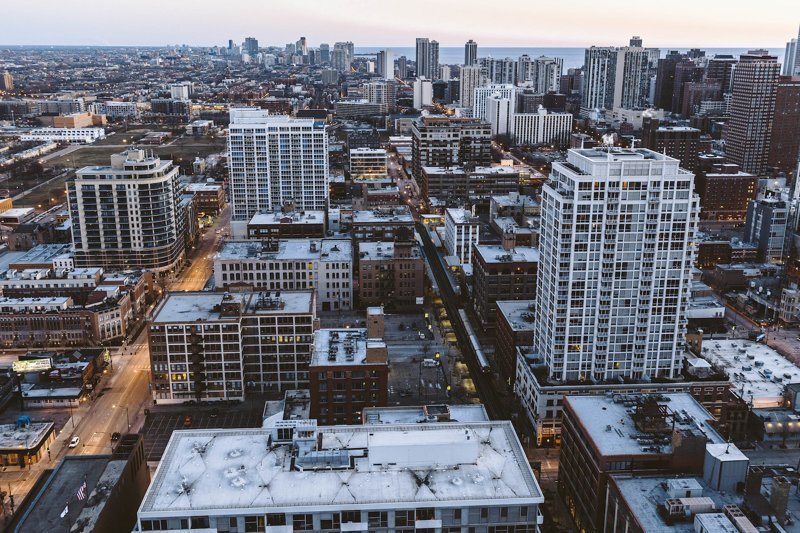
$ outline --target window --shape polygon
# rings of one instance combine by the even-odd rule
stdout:
[[[260,533],[265,531],[265,516],[245,516],[245,533]]]
[[[368,528],[375,528],[388,527],[388,513],[385,511],[370,511],[368,514]]]
[[[294,514],[293,517],[293,526],[295,531],[309,531],[313,530],[313,514]]]
[[[395,526],[398,527],[410,526],[414,526],[415,522],[415,512],[412,510],[399,510],[395,512]]]

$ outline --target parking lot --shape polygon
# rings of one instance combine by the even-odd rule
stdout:
[[[174,430],[195,429],[256,428],[261,427],[262,421],[263,404],[259,406],[245,404],[237,406],[221,406],[217,408],[208,406],[160,406],[150,412],[146,417],[144,426],[140,432],[143,436],[144,440],[145,453],[148,461],[159,461]],[[185,422],[187,416],[191,416],[191,426],[186,426]]]

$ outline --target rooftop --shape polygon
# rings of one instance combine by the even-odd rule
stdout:
[[[248,259],[275,260],[291,260],[310,261],[323,259],[327,261],[347,261],[352,260],[352,241],[348,239],[285,239],[275,243],[275,247],[271,247],[265,243],[254,241],[226,241],[216,255],[214,259],[225,261],[238,261]]]
[[[41,264],[50,263],[58,256],[70,251],[70,244],[40,244],[27,251],[20,257],[14,259],[12,263],[16,265],[27,264]]]
[[[741,397],[747,402],[752,402],[753,408],[768,408],[782,405],[783,388],[787,384],[800,382],[800,368],[773,349],[763,344],[745,340],[712,339],[704,341],[702,356],[718,368],[728,374],[732,385],[731,391]]]
[[[321,224],[325,223],[325,212],[321,210],[317,211],[305,210],[307,211],[296,211],[288,213],[284,213],[279,211],[262,213],[255,214],[248,223],[250,225],[260,225],[283,224],[304,224],[308,223]]]
[[[534,320],[533,309],[536,300],[508,300],[504,301],[496,301],[498,311],[503,315],[510,325],[513,331],[532,331],[534,327],[533,320]]]
[[[672,452],[672,441],[669,435],[654,437],[648,432],[640,431],[635,424],[633,410],[648,400],[656,400],[658,405],[666,408],[667,413],[675,415],[666,422],[671,427],[674,420],[674,430],[687,430],[705,435],[711,443],[725,443],[725,441],[709,423],[713,416],[688,393],[673,393],[664,395],[625,394],[601,396],[566,396],[564,400],[570,407],[600,453],[605,456],[667,454]]]
[[[449,422],[453,423],[478,422],[484,422],[489,420],[486,410],[482,404],[456,405],[395,407],[368,407],[363,410],[363,423],[371,425],[394,424],[411,424],[423,422]],[[438,412],[434,412],[433,407],[443,408],[447,409],[447,420],[442,419]]]
[[[725,504],[741,504],[741,497],[737,495],[718,491],[709,488],[702,478],[675,478],[671,476],[634,477],[626,475],[613,475],[612,479],[633,515],[646,532],[694,533],[693,520],[669,522],[665,522],[658,510],[659,506],[663,508],[666,500],[671,498],[670,489],[682,483],[691,491],[692,497],[711,499],[716,509],[721,509]]]
[[[238,303],[246,314],[303,314],[313,312],[314,296],[313,290],[293,291],[226,293],[201,291],[195,292],[169,292],[154,313],[153,323],[184,323],[200,321],[238,320],[238,317],[221,315],[221,305],[225,303]]]
[[[413,224],[413,219],[409,206],[394,206],[389,208],[382,208],[370,210],[359,210],[353,212],[353,224],[361,223],[390,222],[400,222]]]
[[[17,428],[15,424],[4,424],[0,425],[0,450],[6,451],[17,450],[25,450],[35,448],[37,444],[47,436],[48,432],[54,428],[54,422],[32,422],[25,427]]]
[[[301,455],[289,442],[285,445],[272,441],[270,429],[206,430],[174,431],[139,511],[140,518],[159,517],[169,511],[188,510],[199,514],[214,510],[245,508],[257,514],[301,507],[380,506],[410,504],[463,504],[467,502],[490,502],[495,505],[522,505],[542,502],[543,497],[510,422],[491,422],[419,425],[341,426],[316,428],[319,444]]]
[[[511,250],[506,250],[500,245],[476,245],[472,248],[480,255],[484,262],[492,264],[497,263],[522,263],[524,262],[539,263],[539,250],[533,247],[521,246],[516,247]]]
[[[473,215],[471,211],[461,208],[446,208],[446,216],[451,219],[457,224],[465,224],[469,223],[474,224],[480,224],[479,218]]]
[[[390,241],[384,241],[382,242],[359,242],[358,251],[359,249],[359,257],[363,260],[376,260],[393,258],[395,250],[395,243]],[[414,242],[410,248],[412,257],[422,257],[422,252],[417,244]]]
[[[310,362],[310,366],[359,365],[366,363],[367,337],[367,330],[363,328],[339,328],[337,329],[320,329],[314,332],[314,350]]]

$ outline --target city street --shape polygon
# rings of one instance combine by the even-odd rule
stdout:
[[[223,233],[216,233],[217,228],[226,232],[230,226],[231,209],[227,205],[212,226],[208,228],[205,234],[200,236],[199,245],[192,259],[192,264],[188,267],[170,284],[169,289],[173,291],[195,291],[202,290],[213,273],[213,257],[224,238]]]

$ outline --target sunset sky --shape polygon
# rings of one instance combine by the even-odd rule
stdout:
[[[226,43],[229,37],[239,44],[247,35],[257,37],[262,45],[292,42],[304,34],[311,46],[339,40],[353,40],[357,46],[413,46],[416,36],[428,36],[446,46],[461,46],[470,37],[483,46],[554,46],[623,45],[632,34],[642,35],[646,47],[783,47],[789,38],[797,36],[800,19],[800,0],[680,0],[635,2],[627,0],[548,2],[524,0],[489,2],[482,0],[437,1],[423,0],[296,0],[292,2],[265,0],[138,0],[131,2],[111,2],[107,0],[1,0],[0,12],[7,22],[0,32],[0,44],[160,45],[165,44],[213,45]]]

